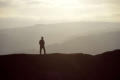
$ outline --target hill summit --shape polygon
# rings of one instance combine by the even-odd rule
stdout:
[[[120,75],[120,63],[119,65],[120,57],[120,50],[115,50],[113,51],[105,52],[105,53],[97,55],[91,56],[93,55],[83,54],[82,53],[76,54],[57,54],[39,55],[31,54],[33,55],[27,54],[17,54],[0,56],[0,75],[1,75],[0,79],[3,80],[118,80],[118,79]]]

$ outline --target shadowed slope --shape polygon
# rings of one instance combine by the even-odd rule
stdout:
[[[120,59],[120,50],[114,50],[116,51],[112,51],[104,53],[99,55],[93,56],[86,54],[58,54],[40,55],[36,55],[20,54],[8,55],[4,56],[0,56],[0,70],[1,80],[116,80],[115,78],[119,77],[120,72],[119,67],[120,67],[119,63]]]

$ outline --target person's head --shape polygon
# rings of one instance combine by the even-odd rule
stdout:
[[[45,38],[42,36],[41,39],[42,40]]]

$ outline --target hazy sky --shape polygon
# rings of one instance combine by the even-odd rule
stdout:
[[[120,0],[0,0],[0,19],[7,18],[11,18],[27,20],[43,21],[44,22],[54,21],[58,22],[65,21],[96,21],[113,22],[119,22],[120,20]]]

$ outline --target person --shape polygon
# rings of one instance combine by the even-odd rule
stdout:
[[[44,54],[46,54],[45,44],[44,37],[42,35],[40,42],[39,40],[40,50],[40,54],[43,54],[41,53],[43,48],[44,51]]]

